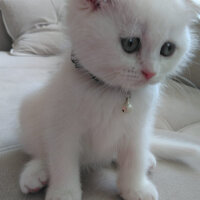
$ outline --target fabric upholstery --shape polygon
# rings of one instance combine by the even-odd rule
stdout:
[[[19,1],[11,0],[1,0],[0,5],[0,7],[2,11],[7,30],[9,34],[12,38],[14,40],[18,38],[19,36],[35,27],[36,25],[51,24],[55,24],[58,22],[57,19],[56,11],[55,11],[53,6],[49,0],[17,0]]]
[[[61,7],[64,7],[64,0],[60,1],[50,0],[17,0],[19,1],[11,0],[0,0],[0,8],[2,12],[5,26],[8,33],[13,41],[13,48],[10,54],[17,55],[35,54],[38,55],[54,55],[62,52],[63,48],[64,40],[64,36],[62,30],[63,29],[60,17]]]
[[[4,149],[14,145],[18,144],[17,136],[18,132],[18,110],[22,101],[25,96],[41,87],[48,78],[58,67],[60,61],[55,57],[20,57],[12,56],[5,52],[0,52],[0,92],[0,123],[0,149],[2,148]]]
[[[199,200],[200,194],[199,186],[200,184],[200,175],[189,168],[181,164],[164,161],[159,161],[158,165],[156,169],[150,177],[153,181],[157,187],[160,195],[160,200]],[[19,150],[16,150],[5,153],[0,153],[0,200],[44,200],[45,189],[38,194],[30,195],[23,195],[20,191],[18,181],[20,173],[24,165],[29,159],[29,158]],[[120,200],[116,196],[109,193],[104,192],[100,190],[91,182],[91,178],[92,174],[88,174],[83,181],[84,190],[83,195],[83,200]]]
[[[187,127],[191,127],[192,125],[196,126],[196,124],[200,123],[200,90],[172,81],[168,81],[166,85],[166,87],[162,95],[161,96],[161,102],[158,109],[158,113],[156,127],[159,128],[169,130],[177,131],[177,132],[182,130]]]

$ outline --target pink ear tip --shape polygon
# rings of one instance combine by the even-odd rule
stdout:
[[[155,76],[156,74],[156,73],[148,71],[149,70],[143,70],[141,71],[144,76],[147,80],[149,80]]]
[[[100,4],[99,1],[95,0],[86,0],[92,4],[94,10],[96,10],[96,9],[100,8]]]

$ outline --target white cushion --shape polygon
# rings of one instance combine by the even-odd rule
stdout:
[[[17,138],[19,125],[18,124],[18,110],[23,98],[28,94],[31,93],[39,88],[46,82],[53,72],[57,70],[61,61],[58,57],[51,56],[47,57],[38,56],[30,57],[12,56],[8,53],[4,52],[0,52],[0,92],[1,90],[0,97],[0,152],[2,148],[3,149],[8,148],[15,146],[18,142]]]
[[[13,50],[10,52],[15,55],[28,54],[50,55],[59,53],[63,50],[64,38],[62,31],[62,26],[60,20],[60,14],[62,5],[64,5],[64,0],[60,0],[56,3],[55,0],[0,0],[0,8],[2,12],[5,25],[8,33],[13,40]]]
[[[66,46],[67,42],[66,40],[65,42],[65,36],[61,29],[61,28],[56,25],[50,25],[47,27],[41,27],[21,35],[20,37],[13,42],[11,51],[9,52],[13,55],[26,56],[26,55],[30,56],[30,54],[39,55],[55,55],[61,53],[62,53]]]
[[[198,122],[197,122],[193,124],[191,124],[187,126],[180,130],[179,129],[179,133],[181,133],[183,135],[188,135],[193,138],[195,138],[195,141],[200,143],[200,121]]]
[[[22,34],[34,28],[37,26],[45,24],[55,24],[58,22],[56,12],[50,0],[16,0],[1,0],[0,2],[0,6],[2,10],[7,30],[10,35],[14,40],[16,39]]]
[[[157,128],[171,130],[178,131],[184,128],[185,127],[189,126],[198,122],[200,122],[200,90],[198,89],[192,88],[183,84],[176,83],[175,81],[168,81],[167,86],[164,93],[162,95],[160,106],[158,110],[158,114],[156,126]]]

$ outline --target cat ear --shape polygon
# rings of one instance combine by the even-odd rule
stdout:
[[[87,3],[89,3],[92,9],[95,10],[101,9],[101,8],[111,2],[111,0],[84,0],[82,1],[87,1]]]
[[[87,0],[85,1],[89,1],[87,2],[91,5],[89,6],[93,6],[91,7],[95,10],[99,9],[101,5],[99,0]]]

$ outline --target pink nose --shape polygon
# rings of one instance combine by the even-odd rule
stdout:
[[[152,72],[151,72],[147,70],[143,70],[141,71],[144,76],[147,80],[149,80],[155,76],[157,74]]]

